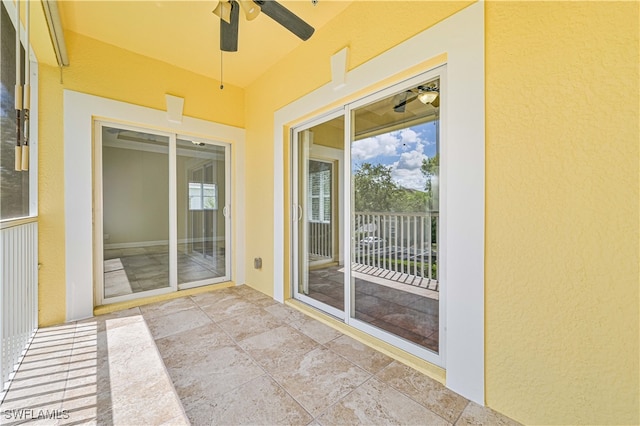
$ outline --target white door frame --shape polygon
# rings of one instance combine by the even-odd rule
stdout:
[[[291,268],[292,277],[291,296],[302,301],[335,317],[344,320],[345,312],[308,296],[304,292],[300,292],[297,284],[302,280],[304,289],[308,289],[308,255],[299,260],[301,246],[306,247],[308,236],[308,229],[305,225],[301,234],[298,229],[300,221],[306,222],[307,213],[302,206],[307,204],[306,189],[301,201],[299,196],[301,185],[303,190],[306,188],[308,171],[307,164],[312,149],[315,156],[343,161],[343,156],[329,148],[312,145],[310,137],[304,137],[311,128],[341,116],[344,114],[344,109],[340,108],[317,117],[291,130],[292,134],[291,157],[291,203],[292,207],[291,236],[291,253],[295,255],[292,257]],[[342,194],[342,169],[340,162],[337,170],[339,170],[340,190],[337,198],[340,208],[338,221],[340,229],[339,233],[341,236],[344,225],[343,209],[341,204]],[[302,166],[303,178],[299,180],[300,170],[299,158],[301,141],[305,161]],[[298,137],[303,134],[303,141]],[[300,269],[300,261],[304,265]]]
[[[355,288],[351,279],[351,274],[345,273],[345,305],[350,307],[349,313],[354,315],[347,315],[346,323],[356,328],[436,365],[444,368],[446,364],[446,345],[447,337],[446,333],[447,269],[447,207],[445,202],[440,203],[438,246],[438,266],[439,298],[438,303],[439,351],[435,352],[401,338],[394,334],[373,326],[368,323],[355,318]],[[344,193],[348,194],[344,203],[345,207],[345,214],[349,221],[349,235],[352,231],[351,214],[352,199],[351,194],[351,182],[352,170],[351,166],[352,120],[354,110],[364,105],[383,99],[396,93],[400,93],[424,82],[438,78],[440,91],[440,128],[447,129],[447,88],[446,65],[442,65],[430,70],[419,74],[350,103],[345,106],[345,145],[349,146],[345,151],[344,174],[349,177],[345,181]],[[441,131],[439,136],[440,156],[440,168],[439,179],[441,200],[446,200],[447,194],[447,148],[446,131]],[[343,242],[345,254],[345,271],[351,271],[352,249],[353,238],[345,238]]]
[[[94,295],[93,226],[93,141],[94,119],[101,119],[121,124],[133,123],[166,132],[205,138],[230,144],[232,152],[230,156],[232,171],[232,204],[234,223],[244,223],[244,192],[245,174],[244,170],[245,134],[244,129],[185,116],[180,123],[170,121],[166,111],[159,110],[64,89],[63,94],[64,126],[64,160],[65,262],[66,322],[92,317],[95,303]],[[245,227],[233,225],[230,234],[233,240],[230,269],[236,286],[245,282]]]
[[[230,221],[230,215],[226,214],[229,208],[231,191],[230,179],[229,144],[167,132],[160,131],[139,126],[134,126],[111,122],[107,120],[94,120],[94,127],[95,142],[94,147],[94,267],[95,299],[96,305],[110,304],[169,293],[184,289],[223,282],[231,281],[230,264]],[[168,216],[169,238],[168,242],[169,260],[169,286],[158,289],[144,291],[113,297],[104,297],[104,227],[103,168],[102,147],[103,149],[102,131],[103,127],[108,127],[168,137],[168,154],[169,180],[168,187],[169,197]],[[225,216],[225,276],[196,281],[178,285],[177,254],[178,237],[177,233],[177,139],[193,141],[223,147],[225,151],[225,202],[222,208]]]
[[[175,205],[175,188],[173,184],[175,180],[175,168],[171,166],[172,162],[171,157],[172,150],[175,155],[175,134],[134,126],[124,125],[101,120],[94,120],[94,159],[93,163],[94,177],[94,237],[93,258],[95,291],[94,296],[96,305],[126,301],[142,297],[155,296],[177,291],[177,276],[173,277],[172,268],[173,260],[177,258],[173,252],[172,248],[175,244],[174,233],[172,227],[172,205]],[[169,226],[169,238],[168,242],[169,254],[169,287],[107,298],[104,294],[104,212],[103,185],[103,149],[102,131],[103,127],[109,127],[140,132],[148,134],[163,136],[168,139],[167,152],[169,172]]]
[[[323,115],[292,129],[293,134],[292,141],[292,199],[295,206],[300,204],[297,198],[300,187],[306,187],[306,162],[310,157],[308,144],[304,137],[307,129],[339,116],[344,115],[344,125],[341,175],[348,177],[340,180],[341,189],[338,201],[342,208],[343,215],[340,219],[341,228],[345,230],[341,235],[339,243],[342,247],[341,253],[344,253],[344,312],[337,310],[298,291],[298,285],[301,279],[305,290],[307,286],[307,277],[305,273],[308,269],[307,255],[300,259],[299,243],[306,244],[307,236],[307,229],[305,225],[301,236],[297,229],[298,221],[294,220],[291,233],[293,238],[292,263],[294,267],[292,285],[295,298],[341,319],[347,324],[389,343],[405,351],[441,367],[445,367],[446,333],[446,266],[446,203],[441,203],[438,247],[440,294],[438,303],[439,313],[439,351],[435,352],[401,338],[394,334],[373,326],[368,323],[355,318],[355,289],[351,281],[352,245],[352,232],[351,213],[352,197],[351,178],[352,170],[351,166],[352,120],[352,111],[362,106],[402,92],[423,82],[439,78],[441,101],[440,126],[446,129],[446,64],[412,77],[352,102],[328,116]],[[440,197],[446,200],[446,164],[447,160],[445,132],[441,132],[439,144],[441,149]],[[302,178],[299,177],[299,148],[301,144],[305,161]],[[297,268],[300,261],[304,265],[301,272]],[[303,135],[302,145],[297,135]],[[303,213],[302,220],[307,216]]]
[[[448,209],[446,242],[448,252],[446,277],[448,282],[446,314],[447,328],[446,357],[446,386],[456,392],[479,404],[484,404],[485,395],[484,352],[484,214],[485,180],[484,33],[484,2],[476,2],[420,33],[347,72],[344,85],[331,82],[299,98],[276,111],[274,115],[274,259],[283,259],[287,242],[284,238],[284,201],[286,196],[281,184],[284,178],[284,128],[294,125],[303,117],[365,91],[373,92],[381,82],[417,69],[428,70],[440,64],[447,63],[448,93],[447,99],[448,121],[447,129],[441,128],[441,132],[446,132],[449,159],[446,172],[448,183],[446,204]],[[274,299],[284,301],[284,262],[275,262],[273,277]]]
[[[228,143],[216,142],[209,139],[199,138],[178,134],[178,139],[218,146],[225,148],[225,204],[217,208],[222,207],[222,213],[225,218],[225,275],[220,277],[196,281],[182,284],[178,284],[178,290],[188,289],[205,285],[214,284],[229,281],[233,278],[231,253],[234,242],[232,238],[232,224],[231,209],[233,196],[232,192],[231,177],[231,147]]]

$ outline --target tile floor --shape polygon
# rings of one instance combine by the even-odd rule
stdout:
[[[280,304],[245,285],[153,304],[73,323],[39,329],[0,407],[1,424],[22,424],[26,418],[35,419],[34,424],[59,424],[150,425],[154,424],[235,425],[322,425],[391,424],[414,425],[448,424],[465,425],[511,425],[517,423],[489,409],[481,407],[452,392],[430,378],[287,306]]]
[[[106,249],[104,253],[104,279],[105,297],[114,297],[139,292],[169,287],[169,261],[168,246],[164,245],[153,246],[119,249]],[[178,284],[187,283],[224,276],[225,272],[225,263],[224,254],[203,256],[199,253],[189,250],[184,243],[178,246]]]

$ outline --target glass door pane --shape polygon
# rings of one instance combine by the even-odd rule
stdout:
[[[189,140],[177,139],[177,184],[178,284],[187,284],[200,285],[229,279],[227,264],[227,219],[225,214],[227,203],[227,182],[226,147]]]
[[[295,293],[296,297],[329,313],[341,317],[344,309],[344,264],[340,246],[340,237],[343,225],[339,192],[342,163],[344,156],[344,115],[335,118],[296,133],[296,149],[297,189],[296,194],[297,272],[297,287]]]
[[[439,180],[439,121],[440,114],[439,79],[433,79],[352,110],[351,133],[351,274],[350,279],[351,299],[350,316],[380,331],[385,335],[390,335],[439,353],[439,291],[438,268]]]
[[[102,153],[103,255],[103,298],[107,299],[142,292],[163,289],[170,286],[169,273],[169,160],[169,137],[137,131],[102,126]]]

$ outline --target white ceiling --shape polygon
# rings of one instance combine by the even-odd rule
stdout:
[[[212,13],[218,1],[188,0],[159,1],[145,0],[138,1],[67,0],[59,2],[64,30],[75,32],[215,79],[220,80],[219,18]],[[264,14],[248,22],[241,13],[239,28],[239,43],[238,52],[224,52],[224,83],[245,87],[266,71],[289,52],[304,42]],[[347,7],[352,1],[319,0],[316,6],[309,0],[280,0],[282,4],[318,30]]]

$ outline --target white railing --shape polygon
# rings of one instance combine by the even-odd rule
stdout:
[[[37,294],[38,290],[38,225],[36,217],[27,219],[1,223],[0,236],[0,258],[1,262],[0,281],[0,372],[3,388],[7,385],[10,376],[14,371],[37,328],[38,320]]]
[[[333,259],[333,243],[332,224],[330,223],[316,222],[309,222],[309,254],[313,260],[326,259]]]
[[[437,239],[439,222],[438,212],[422,213],[354,213],[354,231],[353,251],[354,269],[364,273],[374,274],[389,279],[438,290],[438,243]]]

